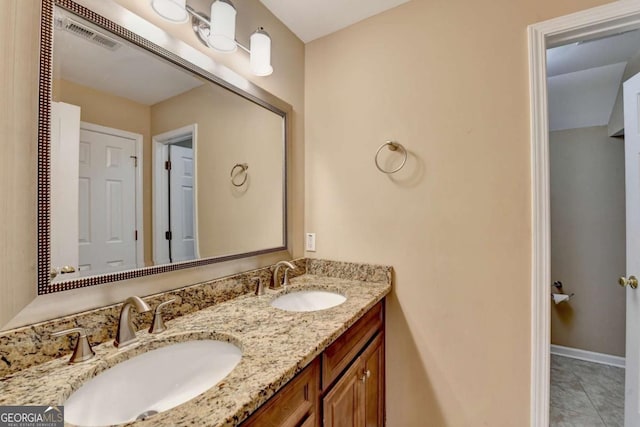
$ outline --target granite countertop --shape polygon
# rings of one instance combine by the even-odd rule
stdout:
[[[304,274],[291,280],[289,291],[304,289],[319,289],[337,292],[347,297],[346,302],[331,309],[302,313],[283,311],[270,306],[270,302],[284,291],[267,290],[265,296],[246,294],[229,301],[166,322],[168,330],[159,335],[151,335],[144,331],[138,332],[139,342],[120,351],[109,342],[95,347],[96,357],[82,364],[67,365],[68,356],[23,370],[0,380],[0,405],[60,405],[87,380],[113,365],[143,352],[175,342],[206,338],[225,340],[238,345],[242,350],[242,360],[230,374],[218,384],[195,398],[172,409],[133,424],[141,426],[170,426],[181,425],[234,426],[245,419],[299,372],[374,305],[390,292],[392,286],[388,284]]]

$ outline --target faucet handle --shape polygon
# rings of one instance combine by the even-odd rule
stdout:
[[[51,333],[51,337],[58,337],[74,333],[80,334],[72,355],[69,361],[70,364],[80,363],[88,360],[94,357],[95,353],[92,348],[88,339],[88,337],[84,328],[77,327]]]
[[[264,287],[262,280],[260,277],[256,276],[257,277],[253,277],[250,279],[251,283],[255,283],[256,284],[255,293],[256,296],[261,296],[265,294]]]
[[[161,309],[165,306],[175,301],[175,298],[161,303],[156,306],[152,323],[149,329],[149,333],[154,334],[158,334],[166,330],[166,327],[162,315]]]

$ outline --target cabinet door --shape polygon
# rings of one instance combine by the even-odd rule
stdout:
[[[361,356],[362,362],[364,366],[363,376],[364,380],[364,415],[366,427],[384,427],[384,408],[385,398],[384,391],[385,387],[384,368],[384,334],[380,333],[372,342]]]
[[[360,360],[356,360],[352,366],[347,370],[327,395],[323,398],[323,427],[362,427],[364,424],[362,406],[363,395],[362,378],[363,365]]]
[[[245,427],[313,427],[318,425],[317,414],[320,372],[320,362],[316,358],[311,364],[295,377],[240,426]]]
[[[384,333],[379,333],[348,369],[324,398],[323,403],[324,427],[384,427],[384,421]]]

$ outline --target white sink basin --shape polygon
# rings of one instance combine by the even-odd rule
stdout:
[[[288,311],[299,312],[304,312],[322,310],[334,307],[339,305],[346,301],[346,297],[342,295],[333,292],[313,290],[292,292],[281,296],[273,300],[271,304],[273,307]]]
[[[82,426],[103,426],[123,423],[141,419],[172,408],[197,396],[210,388],[227,376],[239,362],[242,356],[239,348],[227,342],[211,340],[194,340],[170,345],[147,352],[120,363],[103,372],[86,383],[69,397],[64,404],[66,422]]]

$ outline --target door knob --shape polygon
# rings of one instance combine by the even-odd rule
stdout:
[[[76,271],[74,267],[70,266],[65,266],[61,268],[60,271],[63,274],[73,273]]]
[[[634,289],[638,288],[638,280],[635,276],[631,275],[628,279],[624,277],[620,277],[618,281],[619,285],[623,287],[628,286],[629,286]]]

